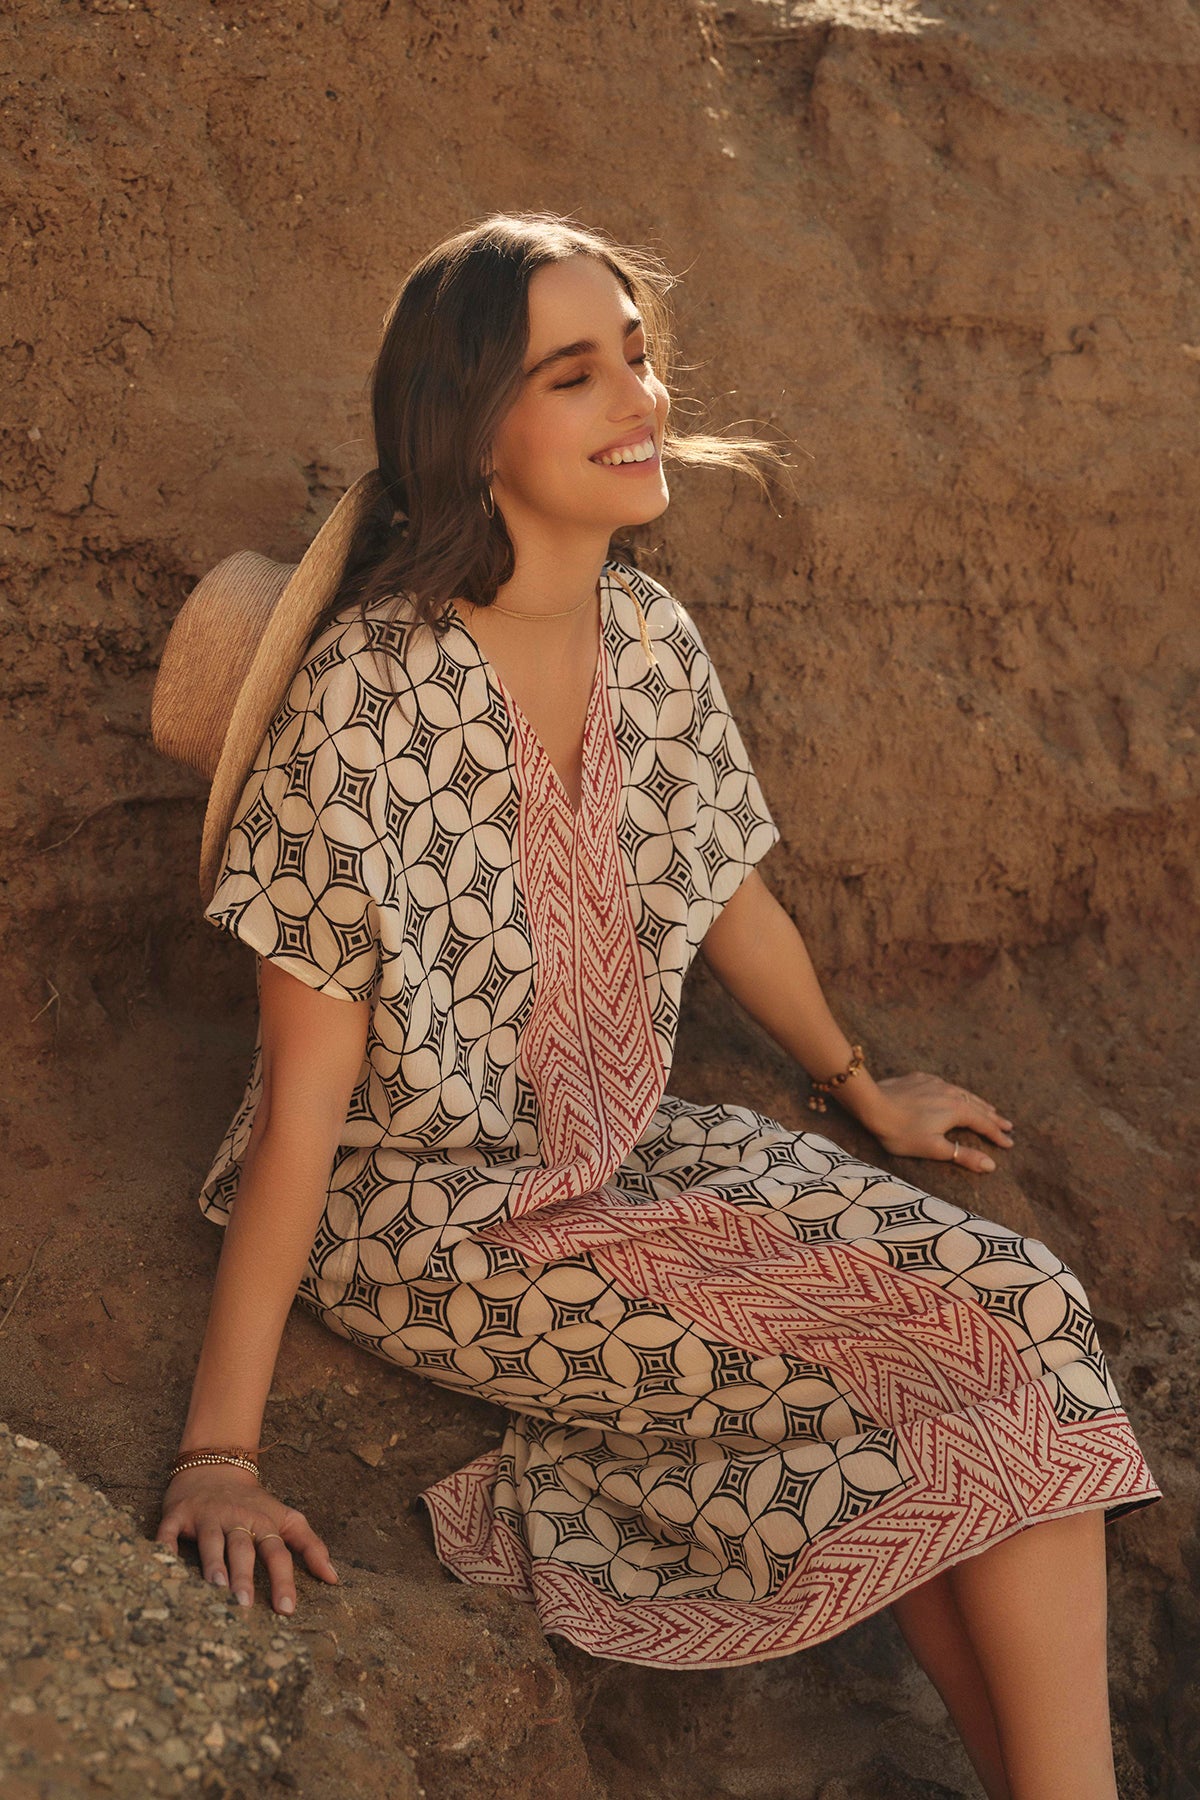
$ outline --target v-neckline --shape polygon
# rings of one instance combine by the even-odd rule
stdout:
[[[451,630],[459,631],[468,640],[487,679],[500,695],[513,720],[514,726],[531,746],[536,760],[548,775],[553,791],[575,826],[579,824],[587,807],[588,795],[588,745],[599,696],[607,678],[606,663],[607,624],[611,606],[610,579],[606,562],[599,577],[599,624],[596,663],[584,717],[581,745],[580,802],[578,809],[574,806],[566,785],[537,732],[507,684],[451,606]]]

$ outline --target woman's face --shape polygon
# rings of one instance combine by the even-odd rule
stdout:
[[[498,428],[492,448],[492,491],[514,541],[528,528],[541,535],[581,532],[607,538],[618,527],[651,521],[664,511],[669,497],[659,455],[669,407],[668,392],[647,363],[645,335],[634,302],[607,266],[588,255],[540,267],[529,286],[529,336],[521,391]]]

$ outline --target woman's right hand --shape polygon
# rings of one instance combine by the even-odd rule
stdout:
[[[339,1581],[326,1547],[300,1512],[287,1506],[259,1484],[258,1478],[234,1465],[209,1464],[178,1472],[166,1487],[156,1540],[177,1553],[180,1535],[196,1539],[204,1578],[217,1585],[228,1585],[243,1605],[253,1604],[256,1551],[268,1570],[273,1609],[286,1615],[294,1610],[296,1598],[292,1551],[302,1556],[310,1572],[328,1583]]]

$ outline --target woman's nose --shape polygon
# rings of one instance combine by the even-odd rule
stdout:
[[[620,384],[616,410],[621,416],[632,413],[649,418],[657,412],[657,400],[651,381],[651,373],[648,366],[626,364],[627,372]]]

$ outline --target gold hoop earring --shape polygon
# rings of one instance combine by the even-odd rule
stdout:
[[[480,502],[486,517],[490,519],[495,515],[495,503],[490,483],[485,483],[483,491],[480,496]]]

